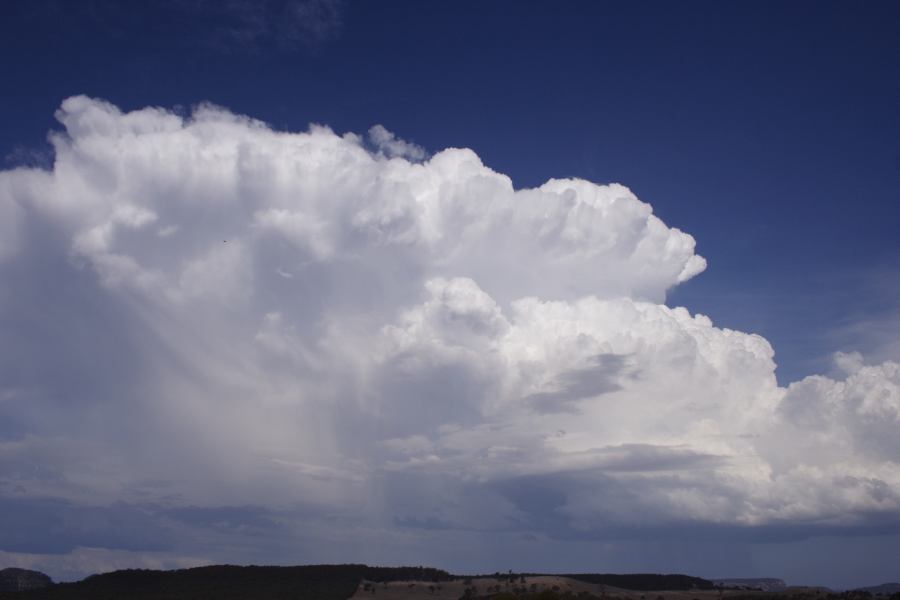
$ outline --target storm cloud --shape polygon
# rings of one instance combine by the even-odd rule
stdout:
[[[458,546],[467,536],[496,535],[499,544],[531,539],[646,539],[754,532],[761,536],[863,535],[900,525],[900,364],[867,364],[861,355],[836,355],[839,377],[814,376],[781,388],[776,382],[773,348],[761,336],[716,327],[707,317],[664,304],[667,291],[706,269],[691,236],[662,222],[626,186],[556,178],[535,189],[515,189],[509,178],[488,168],[472,150],[453,148],[430,154],[378,125],[365,137],[313,125],[306,133],[286,132],[208,104],[186,117],[154,107],[126,113],[103,101],[80,96],[67,99],[56,114],[64,129],[50,135],[56,156],[51,169],[19,168],[0,172],[0,502],[4,509],[0,550],[30,565],[61,565],[58,555],[122,565],[116,551],[142,556],[132,564],[192,564],[205,561],[362,556],[348,549],[381,545],[401,556],[430,541],[422,532],[440,531]]]

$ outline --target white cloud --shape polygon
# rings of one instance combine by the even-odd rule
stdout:
[[[865,365],[858,355],[838,358],[846,380],[812,377],[782,389],[775,383],[773,349],[759,336],[715,327],[708,318],[664,305],[666,291],[706,268],[691,236],[664,224],[624,186],[566,179],[519,191],[467,149],[447,149],[431,156],[377,126],[370,133],[371,153],[357,136],[315,126],[305,133],[280,132],[217,107],[202,106],[188,119],[154,108],[126,113],[103,101],[74,96],[56,114],[67,131],[52,136],[57,158],[50,171],[22,169],[0,172],[0,315],[8,333],[0,341],[0,409],[10,422],[0,449],[0,497],[43,497],[94,506],[120,501],[166,507],[254,506],[352,521],[389,537],[399,528],[435,526],[471,531],[520,530],[572,538],[690,523],[721,527],[856,526],[900,517],[900,449],[895,435],[900,407],[898,364]]]
[[[16,202],[10,199],[10,194],[4,194],[5,198],[4,202],[0,203],[0,263],[12,256],[18,251],[19,243],[20,231],[22,227],[22,210]]]
[[[369,140],[380,153],[389,158],[398,157],[417,162],[426,158],[427,154],[421,146],[406,141],[399,138],[380,124],[376,124],[368,131]]]

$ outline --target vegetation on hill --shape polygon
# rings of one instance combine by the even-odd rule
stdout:
[[[458,577],[438,569],[423,567],[373,567],[357,564],[283,567],[265,566],[212,566],[170,571],[126,570],[91,576],[79,582],[56,584],[40,589],[21,591],[0,591],[0,600],[257,600],[346,600],[362,589],[366,595],[389,589],[390,582],[430,582],[427,587],[421,586],[423,599],[454,586],[465,591],[459,600],[630,600],[665,600],[664,591],[678,591],[675,598],[722,599],[723,590],[704,579],[682,575],[639,574],[635,575],[581,574],[560,576],[599,586],[599,592],[575,591],[555,585],[549,588],[529,580],[535,574],[497,574],[487,580]],[[779,592],[725,592],[727,600],[876,600],[868,591],[851,591],[838,594],[815,588],[794,588]],[[900,600],[900,593],[876,596],[883,600]],[[414,600],[420,596],[404,592],[403,598]],[[644,597],[643,592],[655,592]]]
[[[354,592],[362,579],[380,582],[412,579],[431,581],[446,581],[452,577],[444,571],[423,567],[373,567],[352,564],[285,567],[263,566],[213,566],[171,571],[125,570],[91,576],[78,582],[58,584],[44,589],[21,592],[0,593],[0,600],[120,600],[239,600],[347,600]]]
[[[885,596],[900,595],[900,583],[887,583],[879,585],[860,588],[853,591],[868,592],[874,595],[883,595]]]
[[[582,573],[578,574],[558,574],[557,576],[584,582],[637,591],[674,590],[710,590],[716,587],[713,582],[702,578],[678,574],[619,574]],[[510,571],[506,573],[495,573],[494,578],[512,583],[519,581],[524,582],[524,578],[545,575],[538,573],[514,573]]]
[[[41,572],[17,568],[7,568],[0,570],[0,592],[17,591],[34,589],[46,587],[53,584],[51,578]]]

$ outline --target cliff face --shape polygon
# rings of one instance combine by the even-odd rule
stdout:
[[[0,592],[29,590],[47,587],[53,584],[52,580],[46,575],[41,572],[15,568],[7,568],[0,571]]]

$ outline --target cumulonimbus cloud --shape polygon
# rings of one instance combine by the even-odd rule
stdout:
[[[151,506],[162,530],[184,515],[183,507],[254,506],[279,514],[329,515],[382,531],[429,526],[468,531],[518,530],[560,537],[630,536],[678,526],[760,529],[795,526],[806,534],[900,522],[900,368],[895,362],[865,366],[858,357],[842,355],[845,380],[811,377],[785,388],[777,386],[773,350],[760,336],[715,327],[708,318],[664,305],[666,291],[705,270],[692,236],[666,225],[625,187],[564,178],[519,191],[467,149],[446,149],[431,156],[378,125],[367,139],[317,126],[304,133],[282,132],[215,106],[201,106],[188,118],[155,107],[126,113],[107,103],[80,96],[67,99],[56,115],[66,130],[52,135],[56,161],[49,170],[23,168],[0,172],[0,382],[0,493],[12,507],[31,497],[75,515],[79,506]],[[108,547],[141,547],[111,536]]]

